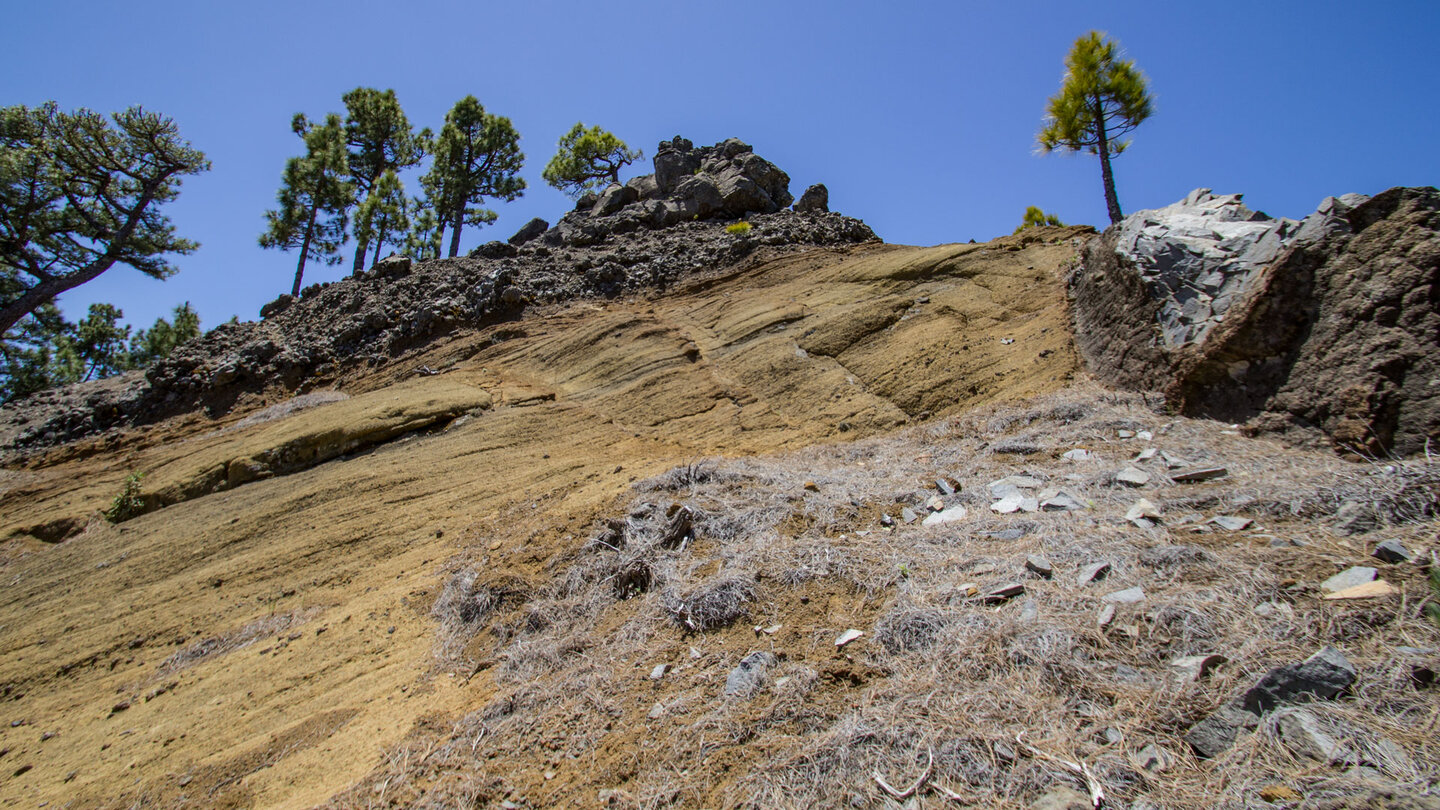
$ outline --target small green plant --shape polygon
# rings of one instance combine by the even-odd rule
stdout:
[[[1015,234],[1029,227],[1052,226],[1061,226],[1065,225],[1056,215],[1047,213],[1036,206],[1028,206],[1024,214],[1021,225],[1014,230]]]
[[[102,513],[107,521],[118,524],[138,515],[143,511],[144,506],[140,484],[144,474],[138,471],[132,473],[125,478],[121,492],[114,497],[109,508]]]
[[[726,232],[732,235],[739,237],[747,236],[752,231],[752,225],[745,221],[740,221],[726,227]]]

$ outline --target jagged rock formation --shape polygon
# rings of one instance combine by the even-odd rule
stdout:
[[[731,265],[762,249],[774,253],[820,246],[848,245],[876,239],[862,221],[829,212],[801,214],[779,208],[790,201],[787,175],[736,139],[698,150],[679,138],[663,144],[656,158],[657,173],[608,190],[546,231],[543,219],[529,222],[508,242],[489,242],[462,258],[413,263],[407,257],[391,257],[340,282],[308,286],[297,300],[284,294],[261,309],[262,322],[225,323],[146,370],[110,380],[42,392],[0,410],[0,447],[22,449],[48,446],[123,425],[138,425],[204,405],[212,414],[227,412],[241,396],[303,391],[333,383],[356,370],[380,366],[459,327],[482,325],[516,317],[525,306],[663,290],[692,272]],[[748,212],[752,230],[743,236],[727,234],[722,223],[705,218]],[[675,174],[693,163],[701,172],[680,178]],[[617,208],[616,200],[635,200]]]
[[[1328,199],[1304,221],[1274,220],[1243,207],[1237,195],[1218,197],[1200,189],[1172,207],[1136,213],[1089,244],[1069,284],[1077,343],[1091,370],[1104,381],[1127,387],[1163,390],[1172,406],[1184,413],[1247,423],[1250,430],[1280,432],[1302,441],[1324,435],[1343,447],[1408,454],[1423,450],[1427,440],[1440,438],[1440,350],[1440,193],[1433,188],[1395,188],[1369,199],[1356,195]]]

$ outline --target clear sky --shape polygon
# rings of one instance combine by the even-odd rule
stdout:
[[[490,112],[510,117],[522,135],[530,190],[517,202],[497,205],[498,223],[465,232],[462,249],[509,235],[535,215],[554,222],[571,204],[539,178],[557,140],[576,120],[604,126],[647,153],[676,133],[703,145],[738,136],[790,174],[793,194],[818,181],[828,184],[832,209],[864,219],[885,241],[918,245],[991,238],[1011,231],[1031,203],[1072,223],[1106,224],[1098,162],[1091,156],[1037,155],[1035,141],[1046,100],[1059,87],[1065,54],[1076,38],[1093,28],[1109,32],[1150,79],[1155,111],[1114,164],[1120,201],[1126,212],[1173,203],[1196,186],[1246,194],[1246,202],[1273,215],[1303,217],[1326,195],[1439,183],[1440,2],[1072,2],[785,2],[577,2],[573,0],[351,2],[6,0],[7,66],[0,76],[2,102],[114,111],[137,103],[175,118],[183,135],[213,161],[213,171],[186,180],[180,199],[166,207],[181,234],[203,245],[163,283],[119,266],[60,300],[72,320],[92,301],[111,301],[140,327],[189,299],[208,329],[233,316],[253,320],[262,304],[289,290],[296,256],[257,247],[263,212],[273,204],[284,162],[301,148],[288,126],[293,113],[343,112],[340,95],[359,85],[394,89],[413,124],[437,129],[454,101],[473,93]],[[340,279],[349,260],[337,267],[307,265],[306,283]]]

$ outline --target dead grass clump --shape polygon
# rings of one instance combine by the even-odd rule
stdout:
[[[465,568],[453,574],[446,581],[431,611],[431,615],[437,622],[437,658],[446,663],[456,663],[468,643],[486,626],[488,618],[503,606],[522,602],[529,594],[529,590],[519,580],[503,579],[481,584],[479,572],[472,568]]]
[[[899,654],[928,649],[944,629],[946,625],[945,617],[939,611],[932,609],[897,606],[884,614],[876,624],[873,638],[892,654]]]
[[[755,599],[756,591],[752,580],[739,577],[728,577],[707,583],[682,596],[667,595],[663,605],[675,623],[692,631],[701,632],[728,626],[747,614],[747,604]]]
[[[191,644],[166,658],[157,669],[157,675],[162,676],[173,674],[207,659],[238,650],[307,622],[318,613],[318,608],[271,615],[255,620],[230,633],[219,636],[213,636]]]
[[[690,489],[703,484],[727,480],[729,474],[722,472],[719,462],[714,459],[703,459],[678,466],[658,475],[634,484],[634,490],[642,492],[677,492]]]

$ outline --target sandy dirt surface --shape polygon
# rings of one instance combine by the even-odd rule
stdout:
[[[1061,266],[1076,252],[1070,235],[1057,231],[1048,239],[925,248],[875,246],[810,252],[766,264],[721,270],[653,300],[578,302],[480,332],[460,331],[374,374],[354,377],[341,387],[348,398],[239,423],[247,412],[213,420],[195,414],[104,442],[73,445],[0,471],[0,772],[0,795],[7,805],[69,807],[188,806],[309,807],[357,785],[424,728],[445,726],[494,697],[494,678],[444,666],[431,609],[458,556],[537,588],[590,537],[596,522],[630,500],[632,483],[707,456],[742,456],[875,436],[991,402],[1026,399],[1067,385],[1077,365],[1065,324]],[[151,511],[115,526],[98,517],[133,471],[139,471]],[[860,622],[872,609],[817,588],[805,597]]]

